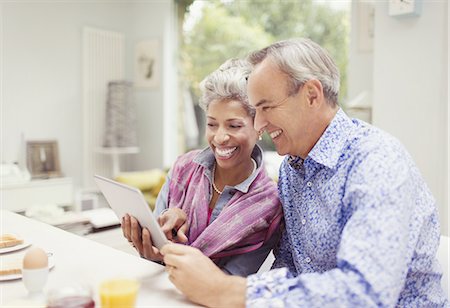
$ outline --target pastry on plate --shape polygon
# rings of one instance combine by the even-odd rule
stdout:
[[[17,258],[4,258],[1,263],[0,268],[0,276],[8,275],[21,274],[22,270],[22,258],[21,258],[15,257]]]
[[[0,237],[0,249],[3,248],[12,247],[18,245],[23,244],[24,240],[12,234],[1,234]]]

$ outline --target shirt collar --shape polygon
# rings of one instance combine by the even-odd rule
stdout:
[[[233,187],[234,188],[244,193],[247,193],[250,186],[253,182],[259,173],[262,166],[263,156],[263,152],[261,148],[256,144],[253,150],[251,156],[257,163],[257,167],[256,172],[252,173],[248,178],[239,184]],[[200,152],[194,159],[193,162],[199,164],[205,168],[205,173],[210,180],[212,180],[212,170],[215,163],[215,158],[213,153],[210,147],[207,147]]]
[[[320,164],[332,169],[336,166],[339,159],[342,153],[343,148],[348,138],[348,136],[353,127],[351,119],[346,115],[344,111],[340,108],[318,141],[307,156],[319,164]]]

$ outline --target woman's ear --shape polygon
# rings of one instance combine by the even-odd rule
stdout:
[[[306,91],[306,96],[308,103],[309,106],[319,106],[322,102],[324,97],[323,92],[323,88],[321,82],[318,80],[313,80],[315,79],[307,81],[304,85],[304,87]]]

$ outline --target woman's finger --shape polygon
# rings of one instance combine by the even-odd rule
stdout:
[[[178,230],[177,233],[177,241],[184,244],[188,242],[188,238],[186,234],[187,234],[188,229],[188,225],[186,221]]]
[[[123,235],[129,242],[131,241],[130,230],[130,216],[127,214],[125,214],[122,219],[122,223],[121,224]]]
[[[131,239],[135,247],[138,251],[141,256],[143,253],[142,237],[141,232],[141,228],[137,220],[133,217],[130,218],[131,230]]]
[[[150,231],[149,233],[148,229],[144,228],[142,232],[143,252],[143,256],[148,259],[155,261],[162,261],[163,258],[158,249],[152,245],[151,236]]]

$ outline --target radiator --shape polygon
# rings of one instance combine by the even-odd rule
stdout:
[[[107,177],[112,177],[111,157],[105,157],[105,155],[96,150],[101,147],[103,142],[105,121],[105,112],[107,96],[107,86],[110,81],[123,80],[124,76],[124,35],[120,33],[100,29],[88,28],[83,28],[82,39],[82,65],[83,117],[83,188],[95,188],[93,177],[94,174],[100,174]]]

